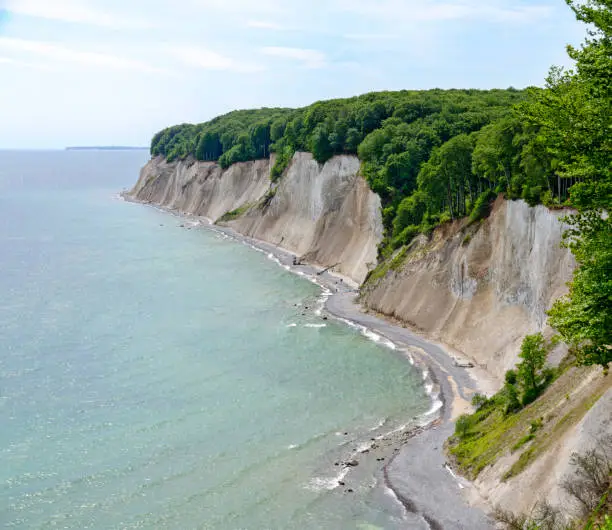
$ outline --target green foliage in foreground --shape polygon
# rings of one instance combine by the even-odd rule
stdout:
[[[505,378],[505,387],[490,399],[478,394],[474,396],[472,403],[477,410],[473,415],[464,414],[457,419],[455,430],[456,445],[450,451],[457,459],[461,467],[472,476],[477,476],[483,468],[492,463],[507,449],[515,451],[532,441],[542,426],[541,419],[531,420],[529,432],[517,441],[510,439],[502,440],[507,433],[520,419],[517,413],[538,398],[553,380],[556,374],[553,370],[545,367],[547,353],[549,347],[540,333],[525,337],[521,349],[520,357],[523,361],[517,365],[517,369],[508,371]],[[520,456],[525,461],[518,465],[526,464],[532,455],[527,451]]]
[[[571,228],[566,235],[566,242],[579,264],[570,287],[569,295],[556,302],[549,314],[551,325],[557,329],[564,341],[573,346],[584,365],[600,364],[606,372],[612,360],[612,219],[609,214],[612,208],[612,5],[610,0],[590,0],[578,3],[572,0],[566,0],[579,20],[592,25],[589,37],[579,49],[568,47],[568,53],[576,62],[576,72],[566,72],[556,68],[551,71],[546,89],[534,92],[529,103],[524,106],[524,114],[529,121],[539,127],[545,147],[558,160],[560,175],[577,183],[571,189],[571,203],[579,213],[568,218]]]
[[[606,372],[612,360],[612,228],[610,219],[604,219],[598,210],[590,210],[582,213],[571,219],[572,227],[566,234],[567,241],[579,265],[571,282],[569,294],[555,302],[549,313],[549,322],[560,334],[564,341],[573,346],[581,362],[586,365],[600,364]]]

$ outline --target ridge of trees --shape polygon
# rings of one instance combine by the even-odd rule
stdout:
[[[272,180],[280,178],[296,151],[309,151],[320,164],[338,154],[357,154],[362,162],[362,173],[373,191],[381,196],[386,237],[381,247],[383,257],[408,242],[419,233],[427,233],[441,222],[470,215],[474,221],[486,215],[490,201],[501,191],[511,198],[522,197],[530,203],[562,204],[568,197],[570,187],[582,177],[562,175],[556,159],[545,144],[541,134],[542,125],[526,118],[524,109],[538,89],[523,91],[510,88],[506,90],[444,90],[377,92],[351,98],[321,101],[302,109],[263,109],[235,111],[199,125],[186,124],[170,127],[156,134],[151,142],[151,154],[165,156],[170,161],[190,156],[203,161],[217,161],[224,168],[234,163],[266,157],[276,152],[276,162],[271,172]]]
[[[322,164],[336,154],[357,154],[363,162],[363,174],[373,190],[381,196],[389,239],[396,247],[405,242],[416,226],[424,230],[438,223],[445,213],[452,219],[470,213],[478,197],[502,183],[511,183],[519,196],[527,178],[526,168],[537,165],[531,158],[537,150],[532,136],[513,117],[513,106],[525,100],[527,92],[510,88],[506,90],[443,90],[380,92],[344,99],[321,101],[302,109],[263,109],[235,111],[199,125],[185,124],[170,127],[156,134],[151,142],[151,154],[164,156],[170,161],[191,156],[199,160],[216,161],[223,167],[239,162],[266,157],[276,152],[276,163],[272,170],[272,179],[279,179],[296,151],[308,151]],[[542,189],[549,188],[541,179],[535,179]],[[516,155],[515,150],[526,152],[523,156]]]

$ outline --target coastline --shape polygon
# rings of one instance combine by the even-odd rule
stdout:
[[[349,279],[318,266],[306,263],[294,264],[295,254],[271,243],[247,237],[226,226],[214,225],[210,219],[186,214],[154,204],[135,200],[126,194],[120,194],[125,200],[154,207],[189,222],[184,228],[207,228],[262,252],[287,270],[317,284],[322,289],[321,306],[315,313],[323,318],[331,317],[359,330],[371,339],[396,351],[404,356],[421,372],[432,403],[431,409],[421,417],[421,422],[409,423],[394,431],[372,439],[372,443],[360,448],[353,456],[361,457],[384,444],[389,458],[376,459],[385,486],[408,515],[415,516],[433,530],[452,529],[466,529],[483,530],[493,528],[493,523],[481,509],[485,504],[472,484],[453,473],[444,455],[444,443],[454,431],[453,419],[470,408],[471,395],[490,390],[492,382],[480,368],[466,368],[467,359],[447,352],[445,347],[426,340],[407,328],[392,322],[382,315],[375,315],[358,305],[358,285]],[[350,467],[346,466],[338,483],[341,487]],[[478,500],[473,507],[469,503],[469,498]],[[325,489],[335,489],[337,485]]]

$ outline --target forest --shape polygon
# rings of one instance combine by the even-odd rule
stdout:
[[[523,126],[513,115],[513,107],[526,99],[526,91],[509,90],[439,90],[372,93],[352,98],[318,102],[303,109],[263,109],[235,111],[200,125],[185,124],[167,128],[154,136],[151,147],[152,156],[162,155],[171,161],[191,156],[199,160],[217,161],[223,168],[237,162],[263,158],[276,153],[276,163],[272,170],[272,180],[279,179],[296,151],[310,151],[320,164],[337,154],[357,154],[363,162],[363,173],[372,188],[383,199],[385,224],[394,247],[404,244],[417,230],[425,231],[448,216],[455,219],[471,212],[482,194],[497,187],[512,189],[516,196],[523,194],[534,202],[546,191],[564,196],[551,174],[546,174],[547,162],[539,151],[533,127]],[[537,174],[536,178],[527,179],[527,174]]]

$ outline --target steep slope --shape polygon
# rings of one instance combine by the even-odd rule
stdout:
[[[305,260],[327,267],[332,267],[359,283],[363,281],[369,269],[375,267],[378,245],[382,239],[383,231],[379,197],[371,191],[359,173],[360,163],[355,156],[336,156],[323,165],[319,164],[307,153],[297,153],[277,188],[270,181],[270,169],[275,159],[236,163],[224,171],[214,162],[200,162],[190,159],[168,163],[163,157],[153,158],[142,170],[137,184],[128,196],[139,201],[159,205],[183,213],[206,217],[215,222],[225,214],[238,209],[248,210],[245,215],[229,224],[238,232],[275,244],[297,254]]]
[[[475,226],[466,228],[458,223],[438,229],[430,242],[422,238],[399,256],[384,275],[375,274],[363,290],[362,301],[367,307],[396,318],[457,349],[473,358],[501,380],[505,371],[515,364],[521,339],[527,334],[545,328],[546,311],[555,299],[564,293],[574,267],[574,260],[569,250],[560,247],[564,228],[559,220],[560,214],[540,206],[532,208],[522,201],[505,201],[498,199],[490,218]]]
[[[209,218],[215,220],[224,214],[248,203],[255,203],[266,193],[270,186],[269,175],[271,160],[260,160],[236,164],[224,171],[214,162],[201,162],[191,159],[168,163],[163,157],[155,157],[142,168],[138,182],[128,195],[137,200],[166,207],[181,212]]]
[[[490,504],[515,513],[531,513],[537,503],[547,502],[571,516],[579,516],[575,502],[563,489],[561,485],[565,478],[575,476],[577,470],[571,463],[572,454],[584,454],[592,448],[604,451],[612,460],[612,414],[612,378],[603,375],[600,368],[571,367],[538,400],[514,417],[515,421],[505,434],[508,445],[496,461],[479,475],[476,484],[481,493]],[[517,449],[511,447],[530,432],[530,425],[538,420],[542,427],[536,432],[534,440]]]
[[[325,266],[335,266],[334,270],[348,276],[361,283],[370,269],[376,266],[378,244],[382,241],[383,231],[379,199],[368,187],[366,182],[358,175],[360,167],[359,160],[353,156],[336,156],[323,165],[318,164],[309,153],[297,153],[270,201],[250,210],[246,215],[231,223],[232,227],[243,234],[277,244],[297,254],[307,261]]]

